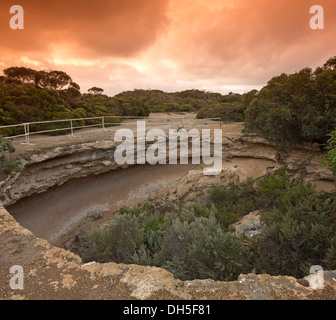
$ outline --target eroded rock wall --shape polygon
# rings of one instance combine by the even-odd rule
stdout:
[[[2,183],[0,200],[4,206],[10,205],[22,198],[37,193],[41,193],[54,186],[61,185],[70,179],[83,177],[99,174],[120,168],[125,168],[128,166],[121,166],[115,163],[114,159],[115,145],[113,141],[101,141],[103,142],[87,143],[73,146],[61,147],[38,154],[33,155],[23,161],[25,168],[22,172],[17,173]]]
[[[116,147],[115,142],[106,140],[58,148],[30,156],[29,158],[23,160],[25,168],[22,172],[18,173],[1,183],[0,187],[1,193],[0,200],[5,207],[13,204],[20,199],[36,193],[41,193],[54,186],[61,185],[71,179],[95,175],[114,170],[125,169],[127,165],[121,166],[116,163],[114,159],[114,154]],[[246,158],[272,160],[276,166],[287,165],[291,169],[304,175],[311,181],[322,180],[332,180],[332,172],[321,164],[321,156],[322,154],[317,145],[306,144],[298,147],[286,155],[280,155],[277,151],[275,146],[270,143],[265,139],[258,137],[247,137],[241,136],[233,138],[227,138],[223,136],[223,158],[227,159],[235,157],[242,157]]]

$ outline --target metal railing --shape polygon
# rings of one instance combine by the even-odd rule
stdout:
[[[126,120],[142,120],[146,121],[146,124],[150,126],[158,125],[158,126],[178,124],[183,127],[196,124],[201,121],[218,121],[221,129],[221,118],[212,118],[198,119],[194,118],[172,117],[168,117],[165,119],[153,118],[134,116],[102,116],[100,117],[95,117],[81,118],[58,120],[40,121],[11,125],[0,126],[0,134],[1,136],[1,130],[13,128],[23,128],[22,134],[13,135],[3,137],[6,139],[12,139],[25,137],[25,142],[21,144],[30,144],[30,136],[38,134],[45,134],[53,132],[68,131],[74,138],[74,130],[93,127],[100,127],[105,131],[107,126],[136,125],[136,122],[123,122]],[[34,131],[30,131],[33,125],[52,124],[57,124],[60,123],[68,123],[68,127]],[[77,125],[75,124],[79,121],[94,121],[95,119],[99,123],[95,124]],[[209,126],[213,127],[213,124],[205,123],[199,126],[205,127]],[[114,119],[115,122],[108,122],[107,119]],[[178,122],[174,122],[175,118],[179,120]]]

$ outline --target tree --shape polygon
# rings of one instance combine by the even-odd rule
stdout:
[[[34,74],[34,82],[37,87],[41,87],[43,88],[56,90],[60,90],[66,86],[68,86],[66,85],[80,88],[79,87],[76,83],[72,82],[72,81],[71,77],[64,72],[60,71],[52,71],[48,72],[44,71],[35,71]]]
[[[50,84],[51,87],[56,90],[60,90],[66,86],[71,84],[72,83],[73,83],[71,78],[69,75],[62,71],[52,71],[48,73]]]
[[[244,94],[243,97],[242,104],[247,107],[248,107],[255,97],[257,96],[258,92],[257,90],[253,90],[249,92]]]
[[[5,69],[3,72],[6,77],[12,79],[17,80],[23,83],[30,83],[35,81],[35,78],[37,71],[34,70],[29,68],[21,67],[12,67]]]
[[[323,68],[319,67],[314,71],[310,68],[305,68],[293,74],[282,74],[271,79],[268,83],[254,98],[248,107],[245,116],[245,122],[244,133],[254,133],[264,137],[276,143],[279,149],[287,151],[295,145],[304,142],[313,142],[325,145],[328,139],[328,135],[336,125],[336,98],[335,94],[336,90],[336,58],[331,58],[326,63]]]
[[[35,73],[34,82],[36,87],[48,88],[49,83],[48,80],[48,73],[44,71],[38,71]]]
[[[71,82],[69,85],[70,88],[73,88],[79,91],[80,90],[80,86],[76,83],[75,82]]]
[[[88,92],[96,95],[97,94],[101,94],[104,90],[101,88],[97,87],[93,87],[89,89],[88,88]]]
[[[328,60],[324,65],[323,67],[324,69],[335,70],[336,68],[336,56],[332,57],[329,59]]]

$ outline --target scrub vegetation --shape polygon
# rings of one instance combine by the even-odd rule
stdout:
[[[272,175],[256,182],[250,179],[225,189],[219,187],[213,188],[208,203],[197,203],[190,205],[182,205],[146,203],[135,209],[123,208],[109,221],[102,226],[89,229],[84,233],[81,248],[79,253],[85,261],[114,262],[155,266],[164,268],[172,272],[175,277],[183,280],[211,278],[217,280],[236,280],[239,274],[252,272],[276,275],[291,275],[299,278],[308,275],[311,265],[320,265],[328,269],[336,269],[336,221],[335,217],[336,207],[336,193],[318,193],[312,184],[304,182],[302,178],[292,177],[288,169],[284,167],[279,169]],[[261,232],[257,237],[236,236],[232,225],[245,215],[256,209],[261,211]]]

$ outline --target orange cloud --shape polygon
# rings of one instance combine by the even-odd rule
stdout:
[[[21,0],[20,4],[25,9],[25,29],[14,31],[9,28],[9,11],[12,1],[2,0],[0,7],[0,56],[1,66],[26,65],[30,67],[60,69],[67,72],[85,89],[96,84],[104,88],[107,93],[112,94],[136,88],[154,88],[171,91],[193,88],[224,92],[233,91],[245,91],[263,86],[273,76],[283,72],[293,72],[307,66],[315,67],[322,64],[331,56],[336,55],[334,41],[336,30],[336,2],[332,0],[322,0],[320,4],[325,8],[325,30],[312,30],[309,26],[310,15],[309,8],[320,1],[313,0],[171,0],[92,0],[55,1]]]
[[[0,7],[0,36],[2,40],[0,45],[18,51],[25,51],[48,50],[51,44],[64,44],[75,50],[77,55],[86,56],[112,56],[116,55],[123,56],[133,55],[151,45],[167,22],[165,15],[168,0],[122,0],[101,0],[97,1],[85,0],[64,0],[52,1],[22,0],[19,4],[24,8],[25,16],[25,29],[14,31],[10,29],[8,23],[10,17],[9,9],[13,4],[13,0],[2,0]]]

